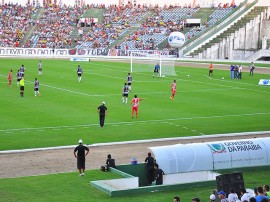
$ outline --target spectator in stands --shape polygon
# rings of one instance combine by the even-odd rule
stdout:
[[[192,202],[200,202],[200,199],[198,198],[192,198]]]
[[[180,202],[180,197],[179,196],[175,196],[173,202]]]
[[[248,192],[247,192],[245,188],[242,188],[240,192],[241,194],[241,200],[242,202],[247,201],[248,202],[250,198],[254,196],[254,194],[252,194]]]
[[[255,197],[251,197],[249,200],[249,202],[256,202],[256,198]]]
[[[218,191],[218,197],[220,198],[220,202],[228,202],[227,198],[226,197],[226,193],[224,191],[220,191],[219,193]]]
[[[258,188],[257,186],[258,195],[254,198],[256,198],[256,202],[261,202],[262,199],[265,198],[268,200],[269,200],[269,197],[264,195],[263,189],[260,185]]]
[[[210,196],[210,202],[215,202],[216,200],[216,193],[217,195],[216,190],[213,190],[212,194]]]
[[[270,197],[269,185],[263,185],[263,190],[265,195],[269,197]]]
[[[236,202],[238,199],[238,195],[236,194],[234,189],[232,187],[229,192],[230,192],[228,196],[228,201],[231,202]]]

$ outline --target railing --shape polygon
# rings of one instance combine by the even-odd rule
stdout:
[[[189,43],[189,41],[185,44],[184,45],[185,49],[183,49],[183,53],[185,54],[204,41],[214,34],[213,33],[213,32],[216,33],[216,32],[221,30],[225,27],[227,26],[237,18],[240,16],[247,10],[258,2],[258,0],[255,1],[247,7],[245,8],[234,16],[234,17],[229,20],[226,19],[233,15],[238,11],[246,4],[248,0],[246,0],[240,4],[232,13],[229,13],[219,20],[214,24],[206,29],[202,32],[194,37]],[[192,43],[193,41],[194,43],[187,47],[188,44]],[[225,23],[223,22],[228,21]],[[202,35],[207,34],[204,36]],[[220,25],[222,26],[219,26]]]

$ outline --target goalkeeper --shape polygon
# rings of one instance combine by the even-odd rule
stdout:
[[[154,68],[154,70],[153,79],[155,77],[159,77],[160,66],[159,63],[157,63]]]

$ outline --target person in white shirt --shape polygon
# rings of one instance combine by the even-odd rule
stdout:
[[[245,188],[242,188],[241,191],[240,190],[242,196],[241,197],[241,202],[249,201],[250,198],[255,196],[254,195],[254,194],[247,192]]]
[[[231,202],[237,202],[238,198],[238,195],[236,194],[234,189],[232,189],[234,188],[230,189],[230,194],[228,196],[228,201]]]

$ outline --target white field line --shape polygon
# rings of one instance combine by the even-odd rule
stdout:
[[[241,136],[252,135],[265,134],[270,133],[270,131],[258,131],[256,132],[247,132],[235,133],[215,134],[211,135],[195,136],[182,137],[164,138],[157,139],[141,140],[128,141],[118,142],[101,143],[91,144],[85,144],[89,147],[96,147],[107,146],[116,145],[133,144],[137,144],[153,142],[159,142],[177,140],[185,140],[200,139],[211,138],[224,137]],[[53,147],[42,148],[28,149],[16,150],[12,150],[0,151],[0,155],[1,154],[20,153],[38,151],[54,150],[75,148],[78,145],[71,145],[67,146],[63,146]]]
[[[155,122],[159,122],[178,121],[183,120],[202,119],[223,118],[226,117],[239,117],[250,116],[265,115],[269,115],[270,113],[270,112],[262,112],[264,113],[259,113],[241,114],[232,114],[220,116],[208,116],[190,117],[186,117],[170,119],[159,119],[140,121],[120,122],[116,122],[106,123],[106,125],[114,125],[131,124],[148,123]],[[100,124],[96,123],[98,124],[85,124],[77,125],[59,126],[49,126],[45,127],[27,128],[20,128],[6,129],[0,130],[0,132],[22,131],[31,130],[53,129],[70,128],[86,127],[93,126],[97,126]]]

